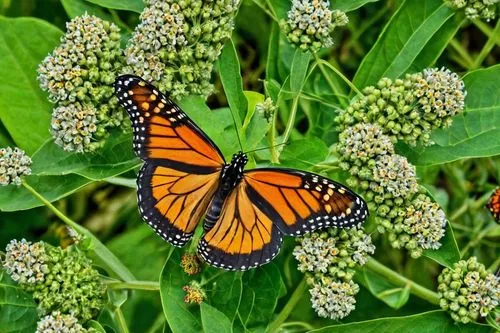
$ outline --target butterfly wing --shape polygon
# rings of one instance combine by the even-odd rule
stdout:
[[[200,241],[198,247],[198,252],[204,260],[213,266],[229,270],[245,270],[259,266],[268,262],[278,254],[282,241],[282,234],[273,223],[272,219],[253,203],[247,193],[247,184],[242,180],[228,197],[223,206],[219,220],[214,225],[204,236]]]
[[[222,155],[218,148],[187,116],[177,105],[151,85],[140,78],[132,75],[126,75],[116,78],[115,89],[119,102],[127,111],[132,122],[134,138],[133,144],[136,154],[145,161],[138,176],[138,202],[141,215],[158,234],[175,246],[183,246],[191,237],[198,223],[205,211],[219,183],[220,172],[225,163]]]
[[[115,91],[120,104],[126,109],[132,122],[134,137],[133,145],[136,153],[143,160],[154,160],[158,163],[180,169],[197,170],[205,172],[209,169],[220,169],[225,163],[222,153],[209,137],[195,124],[188,117],[176,104],[150,84],[146,82],[139,77],[131,75],[118,76],[115,82]]]
[[[348,228],[360,224],[368,216],[368,209],[363,199],[346,187],[327,178],[315,174],[291,169],[269,168],[252,170],[245,172],[244,179],[248,186],[246,187],[248,196],[253,204],[270,217],[282,233],[295,236],[326,227],[335,227]]]

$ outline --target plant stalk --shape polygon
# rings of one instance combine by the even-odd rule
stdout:
[[[384,265],[373,258],[370,257],[366,264],[363,267],[386,278],[390,282],[398,286],[403,287],[409,286],[410,292],[416,296],[428,301],[429,302],[436,305],[439,305],[440,296],[437,293],[426,288],[403,276]]]
[[[122,289],[141,290],[154,291],[158,291],[160,290],[160,286],[159,282],[151,281],[131,281],[127,282],[121,281],[105,281],[104,283],[111,289]]]
[[[299,302],[307,288],[306,280],[304,277],[292,294],[290,298],[286,304],[273,322],[269,325],[269,332],[277,332],[280,327],[285,321],[288,317],[298,302]]]

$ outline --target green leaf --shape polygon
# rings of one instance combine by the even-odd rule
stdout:
[[[110,22],[114,21],[112,16],[104,11],[101,7],[88,2],[85,0],[61,0],[61,4],[62,4],[68,16],[72,19],[77,16],[81,16],[85,13],[99,17]]]
[[[399,8],[387,24],[379,38],[368,54],[364,58],[354,78],[354,84],[360,88],[375,84],[382,77],[396,78],[407,72],[410,68],[415,69],[412,65],[416,59],[425,67],[431,64],[443,50],[448,41],[446,38],[433,38],[448,20],[452,19],[455,11],[448,7],[440,0],[406,0]]]
[[[91,182],[89,179],[73,174],[64,176],[31,176],[25,177],[25,181],[33,187],[48,200],[51,202],[56,201],[73,193]],[[43,203],[36,198],[27,190],[23,187],[18,187],[14,185],[0,187],[0,211],[13,211],[30,209],[36,207],[43,206]]]
[[[141,13],[144,8],[144,4],[142,0],[122,0],[118,1],[114,0],[87,0],[87,1],[105,8],[132,11],[139,13]]]
[[[405,305],[408,302],[410,294],[410,286],[408,285],[403,288],[393,285],[385,279],[379,275],[367,269],[363,269],[365,285],[374,296],[381,300],[389,306],[395,309],[398,309]]]
[[[219,71],[222,84],[233,116],[239,131],[242,125],[242,119],[244,119],[248,108],[247,101],[243,91],[242,77],[240,71],[240,65],[235,47],[232,40],[228,40],[224,46],[219,61]]]
[[[281,277],[280,269],[275,264],[271,263],[266,265],[244,273],[242,279],[244,285],[242,299],[238,312],[243,325],[247,329],[261,325],[267,325],[272,317],[282,290],[285,287]]]
[[[432,137],[436,144],[423,149],[407,147],[400,145],[399,147],[412,163],[418,165],[435,165],[458,160],[463,158],[486,157],[500,154],[500,108],[500,96],[498,92],[500,88],[500,64],[488,68],[476,70],[469,73],[463,78],[467,93],[465,109],[464,113],[455,117],[451,126],[446,129],[435,130]]]
[[[232,333],[232,326],[230,320],[221,312],[215,308],[211,306],[206,303],[202,303],[200,306],[201,314],[202,325],[205,332]]]
[[[369,3],[376,2],[380,0],[338,0],[336,1],[335,1],[332,7],[332,9],[337,9],[346,12],[352,11],[357,9]]]
[[[33,164],[32,171],[33,175],[64,175],[74,173],[83,176],[92,180],[101,180],[118,175],[139,166],[140,162],[133,152],[131,135],[122,133],[116,129],[110,136],[103,147],[92,153],[83,154],[66,152],[51,140],[45,143],[32,157]]]
[[[280,156],[281,161],[288,167],[291,167],[304,170],[310,170],[315,165],[326,160],[329,151],[324,141],[316,137],[310,137],[310,138],[292,141],[289,145],[285,146]]]
[[[186,304],[183,299],[185,294],[183,290],[183,286],[188,285],[190,280],[189,276],[180,269],[181,251],[177,249],[172,252],[169,259],[165,263],[160,279],[160,293],[163,309],[168,325],[173,333],[196,332],[202,331],[202,324],[199,317],[199,307]]]
[[[3,269],[0,269],[0,332],[5,333],[33,333],[36,329],[36,324],[38,320],[37,306],[30,294],[23,291],[19,285],[11,279]]]
[[[440,241],[442,245],[439,249],[435,250],[424,250],[423,255],[435,261],[444,266],[452,268],[453,264],[460,260],[460,252],[457,243],[455,239],[453,229],[448,221],[446,224],[446,229],[444,237]]]
[[[455,323],[447,313],[438,309],[437,311],[431,311],[409,316],[400,317],[384,318],[352,323],[329,326],[314,330],[308,331],[311,333],[343,333],[347,332],[352,333],[369,333],[392,332],[418,333],[425,332],[467,333],[488,333],[492,330],[486,326],[471,324],[466,325]]]
[[[243,127],[245,131],[246,141],[246,150],[251,150],[256,148],[261,142],[270,128],[270,125],[263,114],[257,113],[255,112],[255,108],[258,103],[262,103],[264,100],[264,95],[256,92],[250,91],[245,91],[244,93],[247,99],[248,103],[248,108],[245,119]]]
[[[290,87],[292,92],[297,93],[302,89],[307,72],[311,56],[310,52],[303,52],[299,49],[297,49],[294,55],[291,67],[290,76]]]
[[[98,332],[99,333],[106,333],[106,332],[102,325],[98,322],[94,320],[91,320],[87,322],[87,324],[88,328],[92,328]]]
[[[223,274],[213,283],[212,283],[210,288],[211,292],[208,298],[209,304],[221,311],[229,320],[234,321],[236,315],[241,301],[243,285],[242,284],[242,273],[236,273],[228,272]]]
[[[23,149],[29,154],[34,153],[50,136],[49,127],[52,108],[52,104],[48,102],[46,95],[40,88],[36,78],[38,65],[53,49],[59,43],[59,39],[62,35],[61,31],[47,22],[33,18],[12,18],[0,17],[0,37],[3,41],[0,45],[0,75],[1,79],[0,84],[0,119],[17,146]]]

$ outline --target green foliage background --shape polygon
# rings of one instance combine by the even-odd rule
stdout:
[[[191,96],[179,101],[182,108],[217,144],[227,158],[239,149],[235,133],[239,131],[245,151],[260,147],[268,129],[267,122],[255,112],[255,105],[264,100],[264,84],[271,97],[283,96],[277,130],[282,134],[289,129],[292,143],[284,148],[280,159],[281,165],[320,172],[342,182],[343,174],[320,167],[323,162],[332,160],[329,148],[337,139],[334,118],[339,109],[346,107],[353,95],[350,88],[338,74],[342,73],[359,89],[374,84],[382,77],[395,78],[433,66],[445,66],[462,75],[468,93],[465,113],[456,117],[451,128],[433,132],[434,146],[413,148],[400,144],[397,150],[417,166],[418,176],[446,212],[450,222],[442,248],[414,261],[404,252],[391,249],[381,236],[376,241],[376,258],[412,282],[434,291],[441,266],[450,266],[459,259],[474,255],[494,272],[498,267],[500,227],[494,223],[484,205],[489,195],[500,179],[500,78],[500,23],[470,22],[438,0],[332,0],[332,7],[348,12],[350,23],[346,28],[336,30],[334,47],[319,53],[316,58],[295,50],[262,9],[271,5],[279,18],[285,18],[290,5],[285,1],[245,0],[238,14],[232,40],[225,45],[213,78],[219,92],[206,103],[199,97]],[[207,301],[196,307],[183,302],[183,288],[192,279],[178,266],[182,250],[172,248],[153,233],[138,216],[135,198],[135,173],[140,163],[133,153],[130,134],[112,133],[103,148],[92,154],[75,154],[62,151],[50,138],[49,126],[52,107],[36,81],[36,69],[41,60],[58,45],[66,21],[86,11],[116,23],[122,29],[124,45],[135,26],[143,6],[141,0],[0,0],[0,147],[17,145],[33,157],[33,173],[25,180],[49,202],[90,231],[96,264],[116,272],[121,280],[131,283],[131,289],[112,289],[110,303],[97,322],[91,324],[100,331],[120,332],[116,314],[122,312],[131,332],[263,332],[267,330],[330,332],[431,332],[490,332],[492,328],[481,324],[457,325],[437,306],[410,293],[409,287],[367,269],[360,269],[356,277],[362,286],[357,298],[356,310],[340,323],[318,318],[311,308],[309,296],[291,253],[295,240],[288,238],[279,257],[270,264],[245,273],[224,272],[213,268],[205,268]],[[60,220],[24,187],[0,187],[0,249],[15,237],[61,243]],[[37,319],[35,303],[0,270],[0,332],[33,332]],[[269,152],[258,153],[248,166],[253,167],[269,159]],[[296,107],[298,111],[290,129],[286,127],[286,121]],[[238,127],[234,128],[230,110],[236,115]]]

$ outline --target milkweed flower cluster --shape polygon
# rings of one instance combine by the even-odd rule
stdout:
[[[201,269],[201,262],[197,254],[195,253],[185,253],[181,258],[181,266],[184,272],[189,275],[195,275],[199,273]]]
[[[38,68],[38,78],[41,88],[48,93],[48,99],[56,104],[52,116],[51,131],[57,144],[67,151],[86,152],[94,150],[102,144],[105,137],[110,128],[119,126],[123,123],[124,115],[117,102],[112,85],[116,76],[121,70],[123,66],[123,56],[120,47],[120,36],[118,27],[112,23],[103,20],[95,16],[84,14],[73,19],[66,24],[67,32],[61,39],[61,44],[41,62]]]
[[[55,247],[43,242],[32,243],[25,240],[18,241],[12,240],[7,247],[3,265],[9,275],[20,284],[23,289],[31,293],[34,300],[38,303],[38,307],[41,314],[48,314],[54,311],[59,311],[64,314],[70,314],[83,322],[96,317],[104,306],[106,289],[100,281],[99,274],[92,266],[92,262],[75,246],[71,246],[65,249]]]
[[[189,285],[184,286],[183,289],[186,293],[184,300],[185,303],[197,304],[201,304],[206,298],[206,294],[204,289],[202,287],[199,282],[195,281],[191,281]]]
[[[476,257],[471,257],[467,261],[461,260],[454,264],[453,268],[444,268],[438,279],[439,284],[438,289],[440,297],[440,305],[442,309],[450,312],[451,316],[455,321],[465,323],[472,321],[477,321],[479,318],[488,316],[499,305],[500,293],[500,278],[490,273],[485,269],[484,265],[478,262]]]
[[[292,44],[304,51],[308,50],[312,52],[318,52],[322,47],[327,48],[333,45],[332,33],[336,27],[345,25],[349,22],[345,13],[339,10],[331,10],[329,0],[293,0],[291,9],[288,13],[288,20],[281,20],[280,25],[284,33]]]
[[[471,20],[479,18],[488,21],[495,19],[497,11],[497,4],[500,0],[444,0],[445,4],[452,8],[457,9],[464,9],[466,17]]]
[[[125,51],[126,62],[129,67],[128,71],[133,72],[146,80],[154,82],[162,91],[169,91],[173,98],[178,98],[189,94],[202,95],[206,97],[214,91],[210,81],[213,65],[220,54],[225,41],[229,39],[234,28],[234,18],[240,5],[240,0],[216,0],[212,1],[192,0],[181,1],[167,0],[145,0],[146,6],[140,16],[141,23],[137,26]]]
[[[449,126],[452,121],[452,117],[464,111],[464,103],[466,94],[463,81],[456,74],[445,68],[440,69],[432,68],[416,74],[407,74],[404,79],[392,80],[384,77],[374,86],[369,86],[363,89],[364,96],[353,101],[336,119],[341,131],[357,123],[370,123],[379,125],[385,134],[391,137],[392,141],[401,140],[411,145],[416,145],[417,143],[430,144],[430,135],[432,130]]]
[[[32,162],[29,156],[26,155],[24,151],[16,147],[14,149],[10,147],[0,148],[0,186],[4,186],[14,184],[19,186],[21,183],[21,176],[31,175],[31,169],[30,167]]]
[[[58,332],[59,333],[85,333],[90,332],[81,326],[78,322],[77,318],[70,314],[63,314],[58,311],[56,311],[51,314],[44,317],[38,321],[36,333]]]
[[[270,97],[267,97],[263,102],[259,103],[256,104],[255,109],[259,114],[263,115],[267,122],[270,123],[278,107]]]
[[[355,296],[359,290],[359,286],[352,281],[356,267],[365,264],[369,255],[374,253],[375,248],[371,241],[371,237],[358,228],[344,229],[331,228],[321,232],[314,232],[299,239],[299,245],[295,247],[293,254],[299,263],[298,268],[301,272],[306,273],[306,280],[310,288],[312,306],[318,316],[333,319],[341,319],[348,315],[355,307]]]

